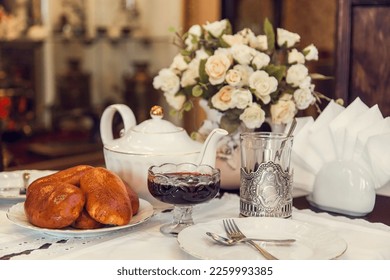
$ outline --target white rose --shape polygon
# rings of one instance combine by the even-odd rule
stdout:
[[[233,57],[239,64],[248,65],[249,65],[255,53],[255,50],[246,45],[242,44],[238,44],[240,45],[233,45],[231,48],[231,52]]]
[[[265,35],[258,35],[258,36],[250,38],[249,45],[251,47],[255,48],[259,50],[264,51],[268,49],[268,43],[267,36]]]
[[[202,59],[207,59],[210,55],[202,48],[198,50],[195,53],[195,59],[201,60]]]
[[[271,93],[276,91],[277,89],[278,83],[275,77],[267,75],[269,74],[262,70],[256,70],[249,78],[249,86],[253,89],[255,90],[255,94],[258,98],[262,100],[264,104],[268,104],[271,100],[270,95]]]
[[[234,88],[230,86],[224,86],[211,98],[211,102],[214,107],[222,111],[225,111],[229,109],[234,107],[232,95],[233,95]]]
[[[226,73],[229,68],[231,64],[230,60],[229,59],[226,55],[220,54],[215,55],[214,53],[214,55],[209,57],[206,62],[205,66],[205,70],[209,77],[209,80],[212,85],[222,84],[220,83],[224,82]]]
[[[295,45],[296,43],[300,41],[300,35],[296,33],[293,33],[284,29],[280,28],[277,28],[277,42],[279,46],[283,46],[286,42],[287,47],[291,47]]]
[[[293,95],[297,109],[302,110],[306,109],[312,104],[315,102],[315,98],[309,88],[301,89],[301,88],[294,91]]]
[[[190,34],[194,36],[199,37],[202,35],[202,30],[200,25],[194,25],[190,27],[188,31],[188,34]]]
[[[243,113],[239,116],[240,120],[244,123],[247,128],[252,129],[258,128],[262,125],[265,120],[265,113],[262,109],[259,104],[255,103],[254,103],[245,109]]]
[[[187,69],[188,65],[183,56],[184,55],[178,54],[174,57],[172,64],[170,66],[171,69],[176,69],[180,71],[183,71]]]
[[[161,70],[160,70],[158,74],[153,80],[153,85],[155,89],[160,89],[165,93],[171,94],[173,95],[177,93],[180,87],[180,79],[171,69],[165,68]]]
[[[201,37],[202,31],[200,25],[194,25],[189,29],[187,37],[185,40],[186,49],[189,50],[193,50],[197,48],[199,40],[200,35]]]
[[[238,108],[239,109],[243,109],[251,105],[252,103],[252,93],[247,89],[238,88],[233,91],[233,101],[234,107]]]
[[[164,93],[164,96],[168,104],[176,110],[180,110],[182,107],[186,99],[186,97],[185,96],[181,94],[178,95],[167,93],[168,92]]]
[[[312,91],[314,91],[314,84],[311,84],[311,78],[309,75],[299,84],[299,88],[303,89],[307,88],[311,90]]]
[[[292,121],[296,113],[296,109],[295,104],[291,99],[291,95],[287,94],[284,94],[278,101],[276,104],[271,105],[270,109],[272,122],[276,124],[283,124],[281,123],[287,124]]]
[[[296,49],[295,48],[289,52],[288,55],[288,62],[289,64],[298,63],[303,64],[305,61],[305,56],[300,52]]]
[[[220,55],[220,54],[224,55],[229,58],[230,63],[233,64],[233,57],[231,52],[231,48],[219,48],[215,50],[214,55]]]
[[[298,87],[301,83],[305,81],[305,80],[308,75],[308,69],[302,64],[294,64],[296,65],[292,65],[287,71],[286,80],[286,82],[292,85],[293,86]]]
[[[241,80],[241,74],[238,70],[232,69],[230,69],[229,71],[228,69],[225,79],[228,84],[232,86],[238,86],[240,84]]]
[[[239,86],[249,86],[249,80],[250,74],[251,76],[254,71],[253,68],[248,65],[243,65],[237,64],[232,68],[240,72],[241,78],[241,82]]]
[[[182,87],[185,87],[195,85],[197,82],[197,80],[196,80],[199,76],[199,68],[200,60],[196,59],[193,59],[188,65],[187,70],[184,71],[181,78],[181,82],[180,83]]]
[[[203,25],[203,28],[212,35],[212,36],[217,37],[221,36],[223,32],[226,29],[228,21],[225,19],[224,20],[212,22],[212,23],[207,22],[207,24]]]
[[[257,69],[261,69],[262,68],[270,63],[270,58],[267,54],[260,52],[256,52],[256,53],[252,61],[252,64],[256,66]]]
[[[245,42],[244,38],[238,34],[233,35],[229,35],[226,34],[222,35],[222,39],[229,45],[231,46],[239,44],[244,44]]]
[[[305,55],[306,60],[318,60],[318,49],[312,44],[308,46],[302,51],[307,52],[306,57]]]

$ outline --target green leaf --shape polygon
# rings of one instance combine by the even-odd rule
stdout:
[[[183,110],[188,112],[189,111],[193,108],[193,106],[192,102],[188,101],[186,101],[183,105]]]
[[[268,66],[264,67],[264,71],[266,71],[270,76],[274,76],[278,81],[279,84],[285,75],[287,69],[285,65],[274,65],[270,64],[272,65],[266,65]]]
[[[199,85],[195,85],[192,89],[192,95],[195,97],[199,97],[203,94],[203,90],[201,86]]]
[[[168,28],[168,32],[175,33],[176,32],[176,28],[172,26],[171,26],[169,27]]]
[[[199,64],[199,74],[200,82],[203,83],[207,83],[208,81],[208,76],[205,70],[205,65],[207,60],[206,59],[202,59]]]
[[[317,73],[311,73],[310,76],[312,79],[317,80],[326,80],[333,79],[335,78],[331,76],[327,76]]]
[[[267,19],[269,18],[265,18],[264,23],[264,32],[267,37],[268,49],[269,52],[271,52],[274,50],[275,46],[275,35],[273,26],[269,20]]]

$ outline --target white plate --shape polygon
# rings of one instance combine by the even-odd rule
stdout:
[[[24,200],[26,196],[19,194],[19,190],[23,185],[23,173],[28,172],[30,173],[30,177],[29,182],[30,183],[37,179],[57,172],[53,170],[19,170],[17,171],[10,171],[0,172],[0,199],[7,200]]]
[[[76,229],[70,227],[62,229],[53,229],[41,228],[33,225],[28,221],[24,211],[24,202],[19,203],[14,205],[9,209],[7,213],[7,217],[10,221],[19,226],[29,229],[38,231],[42,233],[58,236],[69,237],[92,237],[101,235],[113,232],[132,227],[139,224],[144,222],[153,216],[154,212],[153,207],[150,203],[140,198],[140,205],[138,213],[132,218],[129,224],[122,226],[104,227],[104,228],[84,230]]]
[[[269,238],[289,238],[296,239],[296,242],[289,245],[277,245],[269,243],[259,242],[259,244],[265,248],[276,257],[280,259],[289,260],[293,259],[300,260],[314,259],[316,260],[337,258],[345,252],[347,248],[347,243],[335,233],[324,228],[310,224],[289,219],[248,217],[249,218],[238,218],[234,219],[239,227],[248,237]],[[223,226],[222,220],[212,221],[212,222],[196,224],[185,229],[179,233],[178,238],[179,246],[186,252],[195,257],[200,259],[221,260],[258,259],[264,259],[261,254],[256,251],[248,244],[240,244],[232,246],[226,246],[218,244],[205,234],[209,231],[217,233],[226,236]]]

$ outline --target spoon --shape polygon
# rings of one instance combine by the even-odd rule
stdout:
[[[30,177],[30,173],[26,172],[22,174],[23,178],[23,187],[20,188],[19,194],[22,195],[26,194],[27,189]]]
[[[215,233],[210,232],[206,232],[206,234],[219,243],[223,244],[224,245],[231,246],[241,242],[244,242],[250,240],[254,241],[269,242],[281,244],[288,244],[292,243],[296,241],[295,239],[271,239],[251,238],[245,238],[238,240],[233,240]]]

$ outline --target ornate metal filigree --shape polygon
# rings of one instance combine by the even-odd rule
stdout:
[[[270,161],[269,162],[260,164],[256,171],[248,173],[241,167],[240,205],[240,214],[243,216],[254,216],[277,217],[282,217],[286,218],[291,216],[292,206],[292,194],[291,190],[292,184],[292,175],[287,172],[283,171],[280,165]]]

